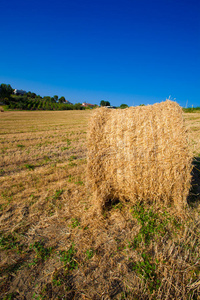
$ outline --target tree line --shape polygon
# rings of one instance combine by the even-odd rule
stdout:
[[[13,93],[14,89],[12,88],[10,84],[3,84],[3,82],[0,86],[0,102],[5,105],[6,105],[8,109],[29,110],[82,110],[87,108],[83,107],[81,103],[79,103],[73,104],[67,101],[66,100],[64,96],[60,97],[60,98],[56,95],[52,97],[48,96],[41,97],[41,96],[29,91],[23,95],[14,95]]]
[[[26,92],[22,95],[19,94],[13,95],[14,90],[10,84],[6,84],[2,83],[0,86],[0,103],[6,105],[8,109],[25,110],[83,110],[91,107],[82,106],[82,104],[80,103],[73,104],[66,100],[64,96],[60,97],[60,98],[56,95],[52,96],[54,97],[46,96],[42,97],[32,92]],[[111,107],[110,101],[100,100],[100,106],[107,106]],[[119,108],[126,108],[129,106],[126,104],[121,104]],[[92,107],[93,109],[99,105],[96,105]],[[115,108],[117,107],[112,107]]]

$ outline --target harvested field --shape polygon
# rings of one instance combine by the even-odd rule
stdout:
[[[7,299],[196,299],[200,299],[200,263],[199,258],[200,234],[200,113],[184,114],[187,129],[189,129],[189,144],[194,157],[193,184],[188,201],[188,205],[183,214],[178,216],[172,211],[176,208],[156,204],[152,206],[141,202],[131,207],[120,201],[108,204],[101,218],[96,219],[92,211],[92,194],[87,190],[86,173],[86,139],[87,125],[92,111],[32,112],[5,112],[0,115],[0,282],[0,299]]]

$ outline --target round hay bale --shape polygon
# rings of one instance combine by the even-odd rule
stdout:
[[[133,204],[135,201],[162,202],[168,204],[173,202],[177,208],[181,208],[186,204],[186,200],[190,188],[191,174],[191,165],[192,157],[189,151],[182,113],[182,108],[175,102],[168,100],[162,103],[140,107],[132,107],[125,109],[112,110],[107,108],[102,108],[96,109],[94,114],[89,123],[87,146],[88,147],[87,162],[87,178],[88,184],[93,192],[94,201],[100,208],[104,207],[106,201],[111,200],[129,201]]]

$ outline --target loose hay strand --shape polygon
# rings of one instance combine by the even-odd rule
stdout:
[[[94,201],[101,209],[109,199],[118,199],[122,201],[128,200],[133,203],[139,200],[151,202],[163,201],[166,204],[174,203],[177,209],[181,209],[186,203],[186,199],[190,188],[191,174],[191,166],[192,156],[188,149],[187,136],[183,120],[182,111],[181,107],[175,102],[168,100],[162,103],[141,107],[132,107],[122,110],[112,110],[105,108],[100,108],[96,110],[89,123],[87,146],[88,150],[88,155],[87,173],[88,183],[94,193]]]

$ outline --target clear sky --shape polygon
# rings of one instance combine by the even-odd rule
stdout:
[[[129,105],[150,104],[164,100],[170,95],[182,106],[200,106],[200,0],[56,0],[0,0],[0,83],[7,83],[16,88],[34,92],[43,96],[63,96],[73,103],[85,101],[98,104],[103,100],[110,101],[112,105],[119,105],[125,103]]]

